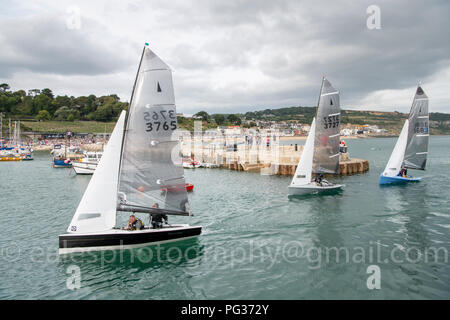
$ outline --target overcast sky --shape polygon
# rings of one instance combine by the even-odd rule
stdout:
[[[335,88],[341,91],[342,108],[408,112],[419,79],[430,98],[430,111],[450,112],[450,0],[422,1],[418,0],[398,1],[324,1],[292,1],[182,0],[94,0],[60,1],[40,0],[28,1],[2,0],[0,8],[0,82],[9,83],[13,90],[49,87],[59,95],[118,94],[124,102],[129,100],[143,44],[148,41],[153,50],[172,67],[178,111],[188,113],[204,110],[211,112],[240,112],[297,105],[314,106],[317,102],[322,76],[326,75]],[[366,11],[371,4],[380,7],[381,29],[368,29],[366,20],[373,14]]]

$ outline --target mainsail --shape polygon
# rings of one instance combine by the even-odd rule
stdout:
[[[322,173],[337,174],[339,171],[339,155],[340,133],[340,108],[339,93],[331,84],[327,79],[323,78],[316,118],[315,140],[314,145],[313,170],[314,173]]]
[[[423,170],[425,169],[428,151],[429,131],[428,97],[420,86],[417,89],[409,115],[408,120],[409,120],[408,141],[404,158],[404,164],[407,168]]]
[[[124,136],[118,186],[118,204],[119,210],[130,211],[149,210],[150,212],[160,210],[168,214],[189,215],[189,208],[178,138],[178,128],[171,69],[160,58],[147,47],[145,47],[142,56],[130,105]]]

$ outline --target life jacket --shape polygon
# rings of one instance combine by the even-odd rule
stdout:
[[[136,225],[137,222],[139,221],[141,225],[140,229],[139,230],[145,229],[144,228],[144,224],[141,219],[137,218],[136,217],[136,221],[131,224],[133,225],[131,225],[133,230],[137,230]]]

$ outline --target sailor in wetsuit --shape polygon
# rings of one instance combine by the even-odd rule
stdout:
[[[404,178],[408,177],[407,176],[407,169],[404,167],[402,167],[399,173],[399,177],[400,176]]]
[[[135,230],[140,230],[144,228],[144,226],[143,222],[139,219],[136,218],[134,214],[132,214],[129,219],[128,226],[127,224],[126,230],[134,231]]]
[[[319,185],[322,186],[323,174],[320,173],[320,174],[315,177],[314,182],[316,182],[318,186]]]
[[[168,221],[168,218],[166,214],[160,213],[151,213],[150,217],[152,226],[155,229],[164,227],[163,226],[163,219],[167,225]],[[156,203],[151,207],[158,209],[160,204]]]

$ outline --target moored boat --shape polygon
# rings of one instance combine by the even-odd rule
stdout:
[[[72,163],[72,167],[76,173],[77,174],[79,174],[92,175],[97,167],[98,163],[100,160],[103,153],[101,152],[85,152],[85,157],[81,159],[78,161],[73,161]]]

